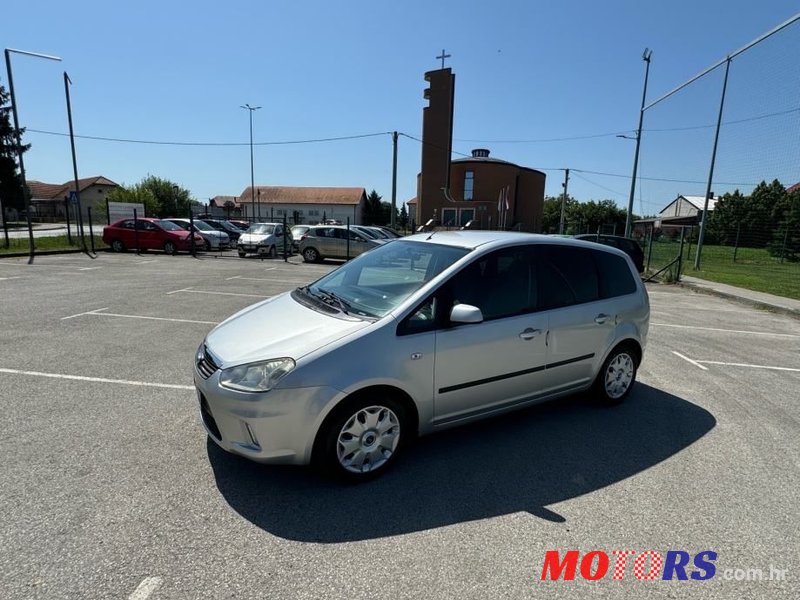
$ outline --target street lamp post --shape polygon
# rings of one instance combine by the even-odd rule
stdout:
[[[635,191],[636,180],[642,128],[650,64],[652,52],[649,48],[645,48],[641,58],[646,62],[646,68],[641,106],[637,131],[635,139],[636,143],[630,194],[629,198],[624,236],[631,237],[632,221],[632,214]]]
[[[253,220],[255,220],[255,198],[254,175],[254,165],[253,142],[253,112],[261,108],[260,106],[252,107],[248,104],[247,104],[239,106],[249,111],[250,144],[250,159],[251,181],[251,207]]]
[[[46,59],[50,60],[61,61],[60,57],[15,49],[5,48],[5,58],[11,103],[11,107],[14,123],[15,135],[20,172],[20,176],[29,235],[30,253],[29,260],[29,264],[33,262],[34,256],[34,242],[31,217],[30,214],[30,204],[27,191],[27,185],[25,175],[23,156],[23,151],[17,105],[15,95],[10,54],[14,53]]]

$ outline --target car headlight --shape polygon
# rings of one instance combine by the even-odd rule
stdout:
[[[265,392],[271,389],[286,375],[295,367],[295,361],[290,358],[280,358],[242,365],[221,370],[220,385],[227,388],[245,392]]]

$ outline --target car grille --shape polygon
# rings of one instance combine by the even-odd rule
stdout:
[[[206,427],[211,434],[218,440],[223,440],[217,424],[209,409],[207,401],[204,395],[201,392],[199,396],[200,404],[200,408],[201,416]]]
[[[220,368],[214,361],[210,354],[204,346],[203,349],[202,356],[198,356],[196,364],[198,372],[204,379],[208,379],[212,375]]]

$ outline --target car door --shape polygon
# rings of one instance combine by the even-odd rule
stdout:
[[[535,273],[534,248],[530,246],[515,246],[496,251],[477,259],[458,273],[444,286],[441,301],[449,309],[456,304],[467,304],[480,308],[484,317],[483,322],[471,324],[452,324],[437,331],[434,391],[435,405],[435,426],[444,426],[535,399],[540,394],[546,358],[546,336],[549,316],[536,310],[538,293]]]
[[[349,230],[350,246],[350,257],[354,257],[359,255],[373,247],[361,233],[353,230]]]
[[[613,341],[615,333],[617,316],[613,308],[613,303],[601,298],[598,273],[592,250],[568,245],[542,245],[538,254],[538,271],[541,306],[549,316],[549,329],[547,351],[547,367],[543,379],[548,390],[555,391],[586,387],[593,379],[596,364]]]
[[[137,220],[138,234],[138,239],[140,248],[147,249],[159,249],[162,244],[160,233],[160,231],[152,222],[143,220]]]

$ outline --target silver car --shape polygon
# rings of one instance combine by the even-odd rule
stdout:
[[[240,258],[245,258],[249,252],[274,258],[286,250],[289,254],[293,251],[291,233],[284,231],[283,223],[254,223],[237,239],[237,250]]]
[[[322,226],[312,226],[301,238],[299,244],[299,251],[305,262],[319,262],[327,258],[346,259],[354,257],[383,244],[385,242],[369,237],[352,227],[340,226],[320,225]]]
[[[413,235],[380,246],[308,285],[256,304],[232,316],[210,332],[198,350],[194,377],[203,421],[210,437],[225,450],[265,463],[318,464],[337,475],[358,481],[384,472],[409,440],[414,437],[592,388],[598,399],[608,404],[620,403],[631,391],[645,346],[650,313],[647,293],[629,257],[617,249],[581,241],[510,232],[452,231]]]
[[[171,222],[188,231],[192,222],[194,226],[194,231],[202,236],[204,241],[204,248],[206,251],[226,249],[230,247],[230,238],[227,233],[213,229],[210,225],[199,219],[190,220],[182,218],[171,218],[167,219],[163,219]]]

